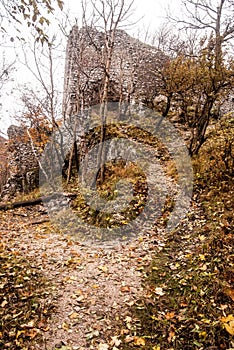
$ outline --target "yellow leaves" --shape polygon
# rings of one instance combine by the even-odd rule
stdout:
[[[151,268],[153,269],[151,270],[155,271],[159,270],[158,267],[155,266]]]
[[[205,255],[203,254],[199,254],[199,258],[201,261],[205,261],[206,259]]]
[[[177,270],[180,266],[181,265],[177,262],[173,265],[174,264],[170,264],[170,268],[173,270]]]
[[[199,333],[199,337],[205,338],[207,335],[206,331],[203,331]]]
[[[109,271],[107,266],[98,266],[98,269],[103,272],[105,273],[109,273],[107,272]]]
[[[201,242],[204,242],[206,239],[207,238],[203,235],[199,235],[198,237]]]
[[[79,314],[76,312],[72,312],[69,316],[70,319],[73,320],[79,318]]]
[[[75,282],[77,279],[77,277],[75,276],[66,276],[64,279],[64,280],[67,284],[71,284]]]
[[[134,337],[134,343],[133,341],[134,345],[139,346],[145,346],[146,343],[144,338],[140,337],[136,337],[138,336]]]
[[[69,266],[72,265],[79,265],[81,263],[81,259],[79,258],[69,258],[67,262],[65,264]]]
[[[154,315],[153,316],[152,314],[151,319],[154,320],[158,321],[160,319]]]
[[[233,336],[234,336],[234,316],[232,315],[228,315],[227,317],[223,317],[221,318],[221,322],[223,323],[225,328],[227,332]]]
[[[151,349],[154,350],[160,350],[161,349],[160,346],[155,346]]]
[[[146,344],[146,342],[144,338],[143,337],[135,336],[126,336],[125,341],[125,342],[134,344],[136,346],[145,346]]]
[[[63,322],[61,326],[62,329],[66,331],[70,330],[69,329],[69,325],[65,322]]]
[[[203,323],[208,325],[211,324],[211,320],[206,318],[202,318],[201,320]]]
[[[31,328],[33,329],[28,329],[18,330],[16,335],[16,339],[20,339],[18,338],[22,335],[24,335],[32,339],[33,339],[38,335],[39,331],[37,328]]]

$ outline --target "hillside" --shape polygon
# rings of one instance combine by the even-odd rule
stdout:
[[[61,349],[66,350],[103,349],[148,349],[195,349],[231,349],[233,345],[233,305],[234,301],[233,288],[234,279],[233,240],[233,183],[228,171],[223,167],[223,157],[216,157],[216,164],[210,153],[220,155],[224,149],[223,128],[216,130],[193,163],[195,174],[195,186],[191,206],[187,215],[173,232],[164,231],[166,220],[172,209],[172,205],[168,202],[162,217],[152,230],[131,240],[112,247],[103,245],[98,247],[79,242],[67,231],[62,233],[53,227],[42,204],[1,211],[1,273],[2,279],[0,292],[1,301],[0,343],[7,349]],[[233,121],[226,128],[233,130]]]

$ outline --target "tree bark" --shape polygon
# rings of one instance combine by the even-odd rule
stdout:
[[[60,198],[58,197],[63,196],[71,198],[75,198],[76,196],[76,194],[70,193],[54,193],[54,194],[37,198],[35,199],[10,203],[6,203],[0,204],[0,210],[5,210],[15,209],[15,208],[31,206],[40,204],[44,202],[47,202],[53,199]]]

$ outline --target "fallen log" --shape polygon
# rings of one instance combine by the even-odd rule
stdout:
[[[0,204],[0,210],[5,210],[15,209],[15,208],[31,206],[40,204],[44,202],[49,202],[50,200],[57,199],[62,196],[64,197],[75,198],[76,196],[76,194],[72,193],[56,193],[46,196],[40,197],[33,199],[22,201],[8,203],[4,203]]]

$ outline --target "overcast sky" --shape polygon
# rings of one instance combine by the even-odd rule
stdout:
[[[23,86],[31,86],[35,85],[33,75],[22,65],[18,64],[16,65],[17,71],[12,73],[11,80],[1,92],[0,103],[2,106],[0,110],[0,131],[5,133],[10,124],[15,123],[14,116],[16,114],[20,114],[22,109],[19,98],[19,94],[18,91],[23,89]],[[175,12],[179,2],[175,0],[135,0],[132,8],[133,12],[131,19],[132,22],[138,22],[134,25],[129,27],[127,30],[131,35],[137,36],[138,32],[142,32],[148,30],[153,33],[162,23],[165,23],[165,17],[168,6]],[[74,18],[81,18],[81,6],[79,0],[65,0],[65,9],[69,9],[72,23]],[[8,42],[1,47],[1,58],[4,53],[7,61],[11,62],[15,59],[15,55],[19,54],[19,50],[16,54],[8,37]],[[63,80],[64,54],[59,65],[59,72],[58,79],[60,80],[59,85],[62,91]],[[53,30],[56,28],[55,23],[53,23]],[[14,43],[15,47],[20,45]],[[25,33],[23,29],[21,33]],[[16,60],[20,60],[17,57]]]

